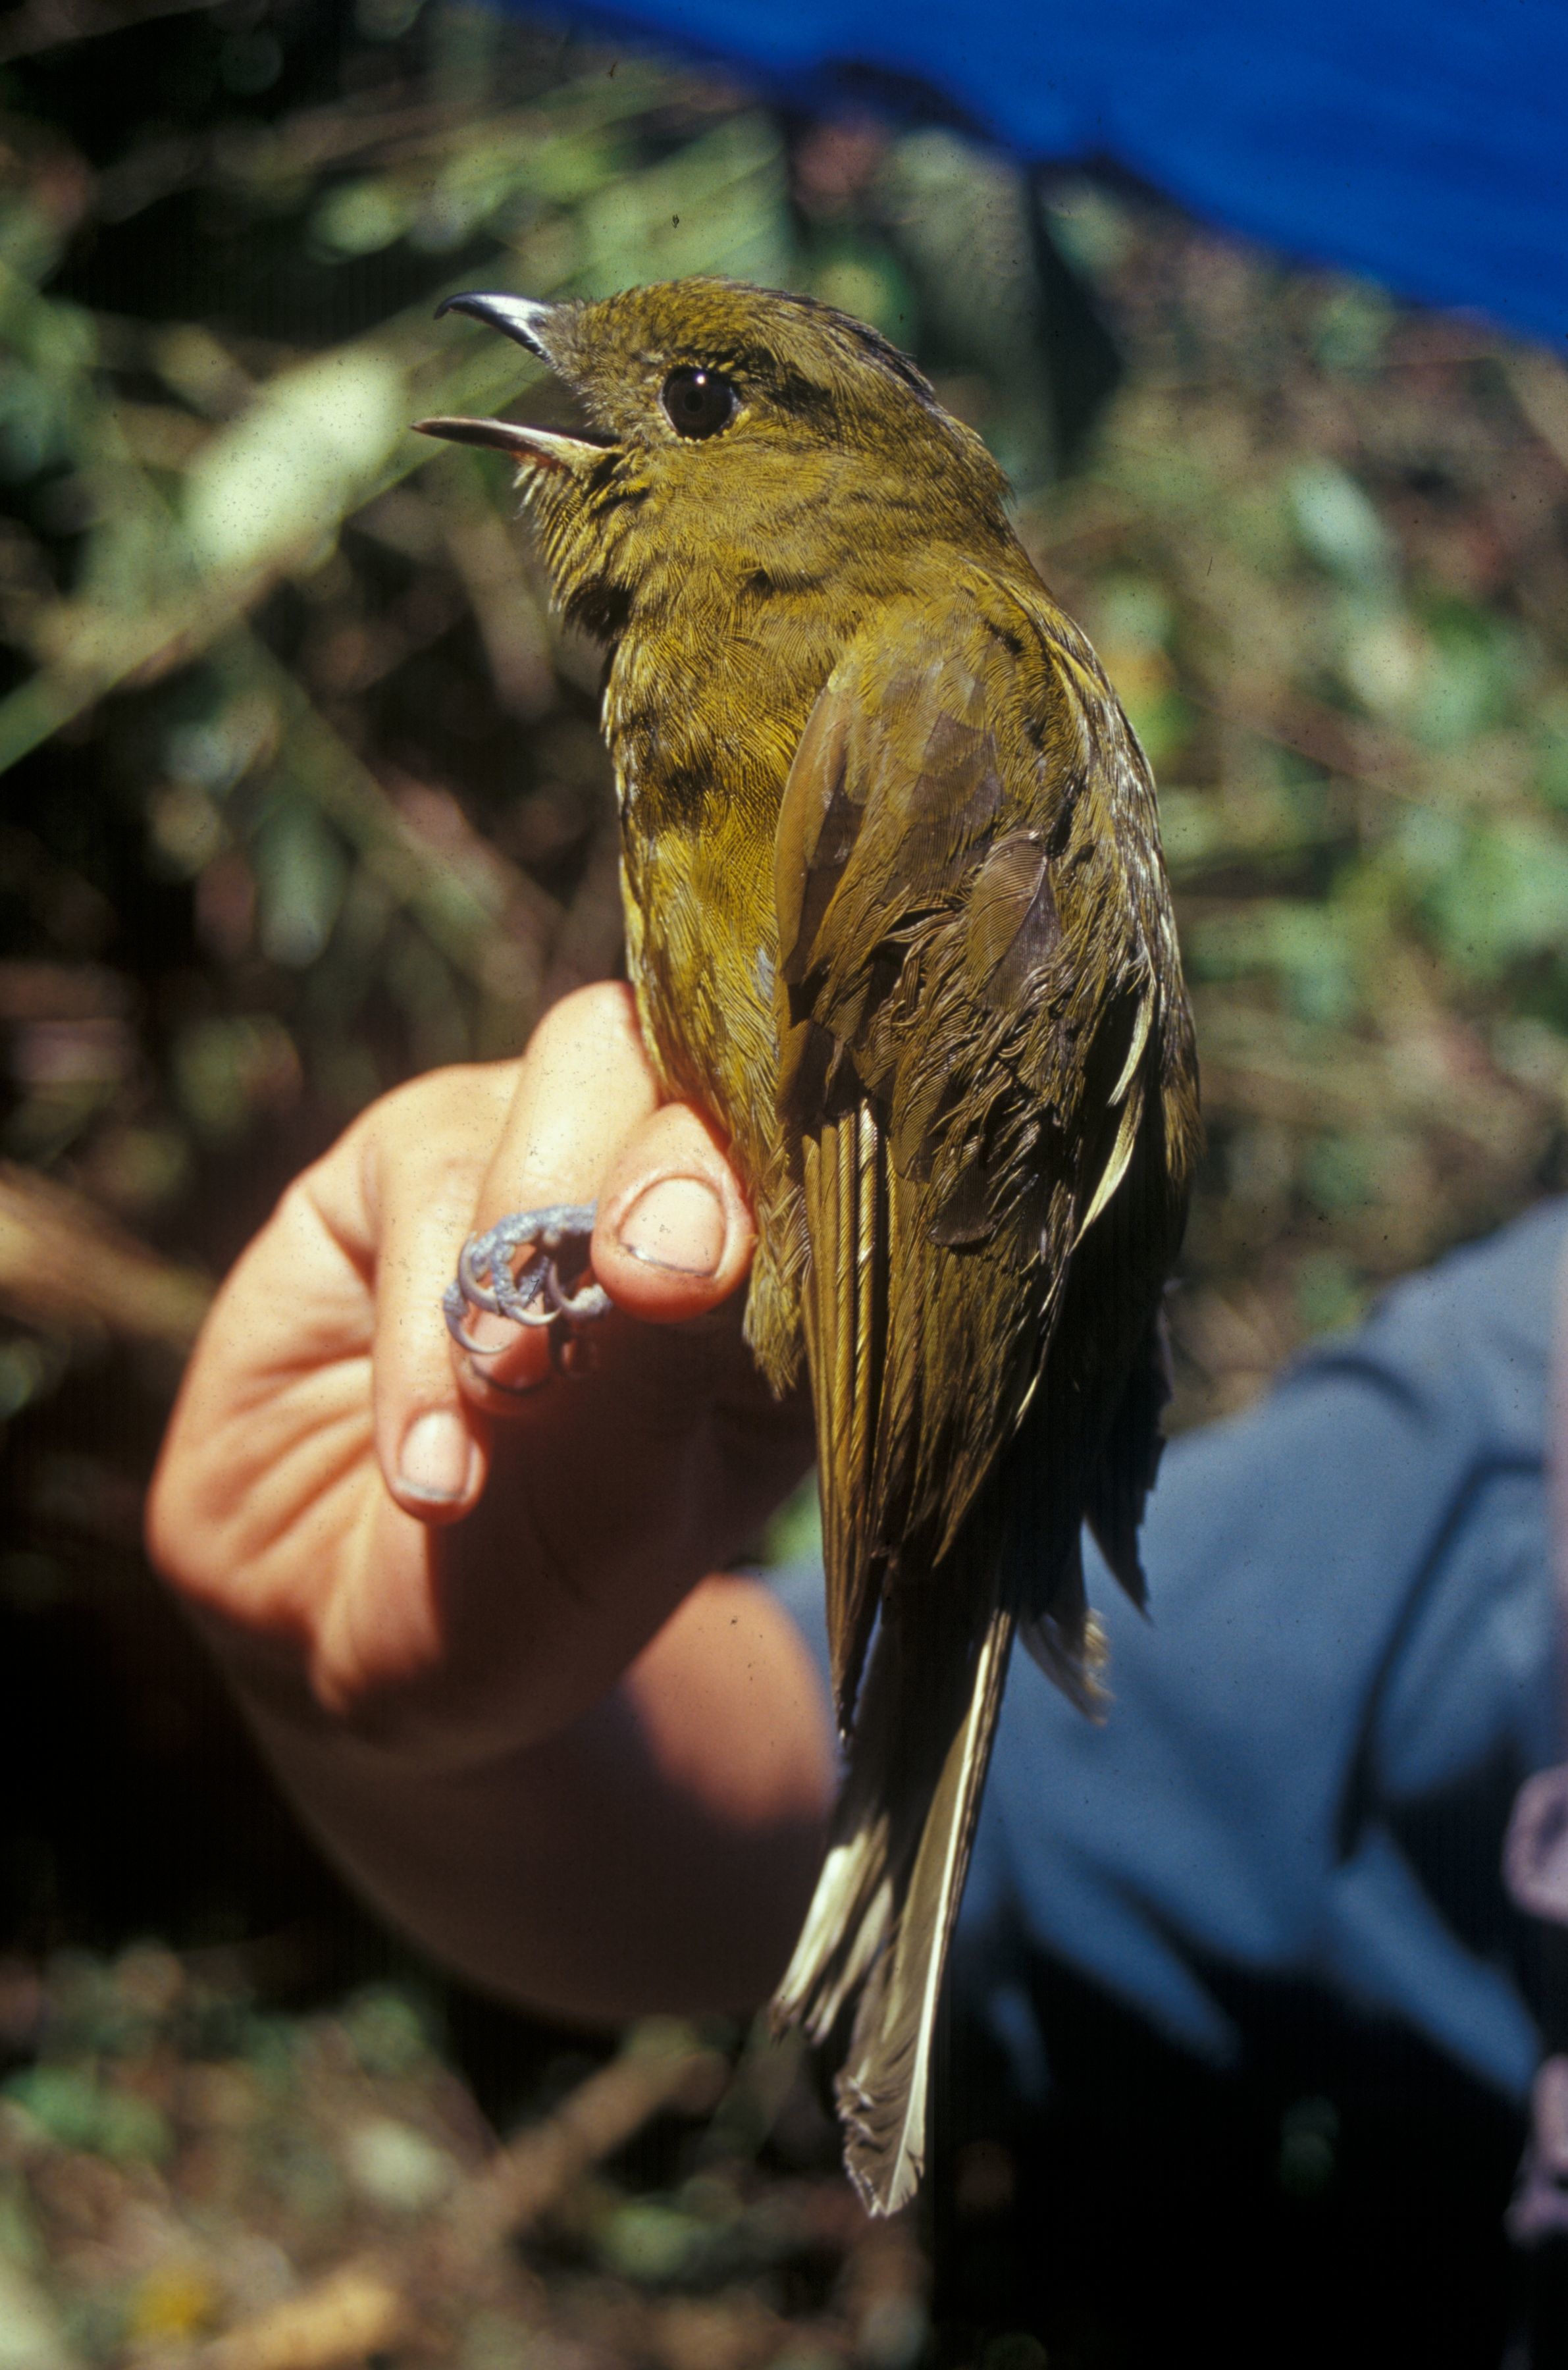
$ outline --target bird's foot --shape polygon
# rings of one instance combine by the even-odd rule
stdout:
[[[578,1338],[578,1329],[602,1318],[611,1308],[609,1294],[590,1276],[589,1248],[597,1204],[557,1204],[507,1216],[484,1232],[468,1237],[460,1255],[456,1278],[444,1294],[443,1309],[451,1337],[470,1354],[493,1354],[495,1345],[476,1340],[466,1329],[471,1311],[496,1314],[522,1326],[548,1329],[554,1363],[568,1375],[583,1371],[585,1346]]]

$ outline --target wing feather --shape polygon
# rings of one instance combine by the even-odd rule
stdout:
[[[879,1432],[879,1386],[883,1331],[880,1305],[885,1271],[878,1251],[882,1140],[872,1113],[863,1105],[805,1141],[803,1192],[813,1253],[805,1307],[808,1359],[820,1382],[814,1389],[835,1697],[842,1724],[847,1726],[876,1605],[867,1533],[872,1504],[871,1461]]]
[[[854,2010],[839,2092],[849,2165],[869,2201],[883,2211],[910,2192],[922,2165],[933,2020],[1016,1626],[1079,1701],[1091,1697],[1097,1640],[1084,1600],[1078,1536],[1086,1514],[1110,1541],[1117,1574],[1138,1593],[1136,1536],[1159,1401],[1145,1382],[1152,1312],[1178,1237],[1192,1143],[1190,1053],[1147,770],[1091,655],[1050,605],[974,576],[957,586],[949,611],[886,617],[842,660],[806,724],[786,787],[777,841],[780,1104],[811,1257],[803,1306],[816,1414],[834,1685],[850,1764],[819,1890],[775,2008],[823,2041]],[[1030,1554],[1006,1552],[1015,1515]]]

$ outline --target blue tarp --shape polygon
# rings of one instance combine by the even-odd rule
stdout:
[[[1080,0],[1075,6],[1033,0],[641,0],[610,8],[558,2],[547,13],[727,63],[774,91],[814,107],[841,105],[853,94],[905,92],[1031,161],[1111,165],[1166,192],[1203,218],[1274,244],[1296,256],[1366,273],[1409,297],[1482,312],[1563,348],[1568,336],[1568,0]]]

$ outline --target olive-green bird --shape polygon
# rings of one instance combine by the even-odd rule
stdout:
[[[595,432],[579,438],[496,420],[426,420],[428,431],[512,454],[562,610],[609,646],[604,719],[618,781],[628,966],[645,1038],[666,1090],[710,1115],[754,1198],[759,1233],[744,1321],[758,1365],[781,1392],[808,1361],[817,1423],[834,1686],[848,1764],[825,1866],[774,2011],[836,2052],[847,2167],[874,2210],[898,2207],[922,2174],[936,2010],[1015,1628],[1070,1695],[1091,1703],[1101,1647],[1084,1600],[1079,1540],[1086,1519],[1124,1589],[1143,1601],[1136,1531],[1159,1451],[1162,1288],[1179,1246],[1198,1135],[1194,1053],[1147,765],[1087,639],[1053,601],[1008,524],[999,469],[906,358],[872,329],[813,300],[704,278],[557,305],[490,293],[450,300],[545,358],[581,398]]]

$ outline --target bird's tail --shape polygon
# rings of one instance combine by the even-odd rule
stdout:
[[[1013,1636],[1014,1614],[999,1593],[999,1559],[989,1541],[981,1569],[956,1570],[962,1547],[922,1589],[901,1588],[885,1606],[858,1708],[849,1762],[821,1877],[793,1957],[774,2001],[776,2025],[801,2025],[817,2044],[826,2042],[852,2004],[851,2035],[836,2087],[848,2169],[869,2211],[890,2214],[912,2197],[924,2169],[933,2041],[945,1963],[969,1858]]]

